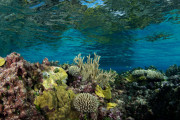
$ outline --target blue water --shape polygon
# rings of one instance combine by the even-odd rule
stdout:
[[[86,31],[81,32],[81,31],[71,26],[64,30],[53,29],[43,25],[38,26],[30,22],[26,19],[20,16],[25,13],[26,17],[31,14],[37,14],[33,13],[23,12],[20,7],[18,11],[16,12],[20,12],[17,21],[14,17],[8,16],[11,18],[6,21],[1,21],[0,30],[0,36],[1,34],[0,43],[0,56],[4,57],[14,51],[20,53],[27,61],[34,62],[40,62],[46,57],[50,60],[58,60],[61,64],[66,63],[72,63],[75,56],[76,56],[80,53],[84,56],[91,54],[92,56],[94,52],[101,56],[100,63],[100,67],[104,69],[109,69],[111,68],[119,72],[137,67],[147,67],[154,64],[158,69],[163,70],[167,69],[169,66],[175,64],[180,65],[180,18],[179,9],[173,10],[163,16],[166,18],[163,22],[156,24],[150,24],[142,29],[138,28],[134,29],[116,32],[112,34],[105,35],[100,33],[94,34],[95,31],[90,29]],[[33,9],[40,6],[45,4],[41,2],[37,5],[33,5],[28,6],[29,9]],[[11,7],[7,14],[10,15],[13,11]],[[2,9],[0,13],[5,13]],[[166,36],[158,37],[162,34]],[[92,36],[88,36],[88,34],[93,34]],[[26,24],[21,24],[22,21]],[[174,14],[169,14],[172,12]]]

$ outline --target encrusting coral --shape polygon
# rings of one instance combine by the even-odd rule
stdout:
[[[73,104],[77,111],[78,110],[80,112],[87,112],[89,113],[97,111],[99,103],[97,97],[94,96],[88,93],[80,93],[80,94],[76,96],[73,102]]]
[[[41,70],[36,67],[40,64],[31,64],[26,61],[21,57],[20,58],[20,54],[14,53],[12,53],[6,57],[6,64],[2,67],[0,69],[0,119],[5,120],[21,120],[19,119],[28,120],[43,120],[45,119],[36,108],[34,104],[33,103],[33,99],[34,101],[33,95],[31,91],[33,87],[36,83],[40,83],[42,79],[41,73],[40,72]]]
[[[55,87],[55,91],[51,90],[45,91],[44,90],[43,95],[37,96],[34,102],[34,104],[40,107],[46,114],[49,120],[54,120],[58,119],[59,120],[68,119],[73,120],[77,118],[78,118],[79,114],[77,111],[73,110],[72,106],[72,102],[75,96],[74,92],[71,90],[66,90],[67,85],[66,87],[65,85],[63,86],[59,86]]]
[[[66,80],[68,76],[65,70],[60,67],[57,67],[51,66],[50,65],[49,70],[45,71],[43,71],[43,83],[42,85],[46,88],[44,89],[55,88],[53,87],[57,86],[58,83],[62,84],[66,84]]]

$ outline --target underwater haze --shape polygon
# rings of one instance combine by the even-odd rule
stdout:
[[[80,52],[83,56],[94,55],[94,52],[101,57],[100,62],[100,67],[104,69],[109,69],[111,68],[119,72],[132,69],[138,67],[147,67],[152,65],[161,70],[166,70],[171,65],[175,64],[180,65],[180,0],[0,0],[0,56],[4,57],[13,52],[20,53],[27,61],[34,62],[41,62],[46,57],[50,60],[58,60],[62,64],[67,62],[72,63],[75,56],[77,56]]]

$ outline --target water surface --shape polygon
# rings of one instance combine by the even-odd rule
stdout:
[[[164,70],[171,65],[175,64],[179,65],[180,57],[180,2],[175,0],[158,0],[154,1],[150,0],[132,0],[131,2],[120,0],[104,0],[106,1],[96,0],[91,2],[80,0],[73,0],[69,1],[63,0],[37,0],[33,1],[29,0],[20,1],[10,0],[5,1],[1,0],[0,3],[0,36],[0,56],[4,57],[14,51],[19,53],[27,60],[31,62],[41,62],[46,57],[50,60],[57,60],[61,63],[73,62],[73,58],[80,53],[84,56],[91,54],[93,56],[94,52],[101,56],[100,67],[107,69],[111,68],[118,71],[128,70],[137,67],[146,67],[153,65],[162,70]]]

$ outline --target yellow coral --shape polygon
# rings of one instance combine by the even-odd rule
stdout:
[[[34,104],[40,107],[41,108],[43,108],[47,106],[51,111],[52,109],[57,107],[57,99],[56,95],[54,91],[49,91],[51,90],[47,91],[43,91],[43,95],[39,96],[37,96],[34,102]]]
[[[107,103],[107,110],[108,110],[117,106],[117,104],[115,103]]]
[[[78,112],[72,109],[72,100],[74,99],[75,95],[73,91],[71,90],[66,90],[67,85],[61,85],[63,86],[59,86],[55,87],[55,91],[50,90],[46,91],[43,92],[43,95],[37,97],[35,100],[34,104],[40,107],[41,108],[47,107],[51,110],[53,109],[53,111],[51,111],[47,112],[46,114],[49,120],[56,120],[56,119],[60,120],[65,119],[69,119],[73,120],[77,118],[78,118],[79,114]]]
[[[46,88],[44,89],[53,88],[56,86],[57,86],[57,81],[59,81],[63,84],[67,83],[66,82],[67,76],[68,76],[65,70],[59,67],[57,67],[51,66],[49,71],[44,71],[43,74],[43,86]]]
[[[112,98],[111,94],[111,90],[110,86],[106,87],[106,89],[104,90],[98,85],[97,84],[95,92],[97,96],[98,95],[100,97],[102,97],[106,99],[111,99]]]
[[[3,66],[5,63],[5,59],[4,58],[0,58],[0,66]]]

